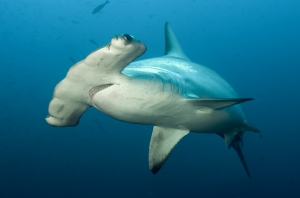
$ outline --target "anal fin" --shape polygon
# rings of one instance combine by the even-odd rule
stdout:
[[[170,128],[164,127],[154,126],[150,143],[149,150],[149,167],[152,173],[155,174],[159,171],[169,156],[171,152],[177,144],[183,137],[189,133],[189,130],[179,129]]]
[[[232,145],[233,141],[235,137],[238,133],[238,131],[232,131],[232,132],[224,134],[224,137],[227,148],[230,148]]]

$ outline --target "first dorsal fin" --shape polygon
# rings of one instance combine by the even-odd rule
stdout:
[[[165,55],[172,56],[180,58],[187,60],[189,60],[187,56],[184,53],[173,31],[171,27],[167,21],[165,24]]]

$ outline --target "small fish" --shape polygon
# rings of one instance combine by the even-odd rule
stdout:
[[[69,56],[70,61],[75,64],[76,62],[73,57]]]
[[[75,24],[79,24],[79,22],[74,20],[70,21]]]
[[[108,0],[106,0],[106,2],[102,4],[101,4],[98,6],[93,10],[92,14],[96,14],[97,13],[102,9],[106,6],[105,5],[109,3]]]
[[[59,16],[60,21],[61,20],[65,20],[65,17]]]
[[[98,46],[97,42],[92,39],[89,39],[90,42],[94,44],[98,47]]]

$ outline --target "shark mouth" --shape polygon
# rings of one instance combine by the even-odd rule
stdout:
[[[103,90],[113,85],[114,84],[104,84],[96,86],[91,89],[90,88],[89,94],[89,96],[92,100],[94,96],[94,95]]]

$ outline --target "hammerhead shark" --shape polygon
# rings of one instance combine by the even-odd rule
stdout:
[[[132,62],[146,51],[146,45],[128,33],[115,36],[111,39],[110,43],[90,53],[87,57],[70,68],[65,78],[55,86],[53,97],[49,105],[49,114],[46,118],[47,123],[53,126],[61,127],[77,125],[81,116],[89,107],[93,107],[105,114],[120,121],[139,124],[154,125],[149,148],[149,166],[152,173],[157,173],[161,168],[178,142],[185,136],[191,132],[198,133],[214,133],[223,138],[228,148],[232,147],[237,153],[249,178],[251,177],[241,149],[243,133],[247,131],[259,132],[259,130],[247,122],[240,103],[252,100],[254,98],[240,98],[232,87],[222,77],[212,70],[202,65],[192,62],[184,53],[168,23],[165,23],[165,52],[164,56]]]

